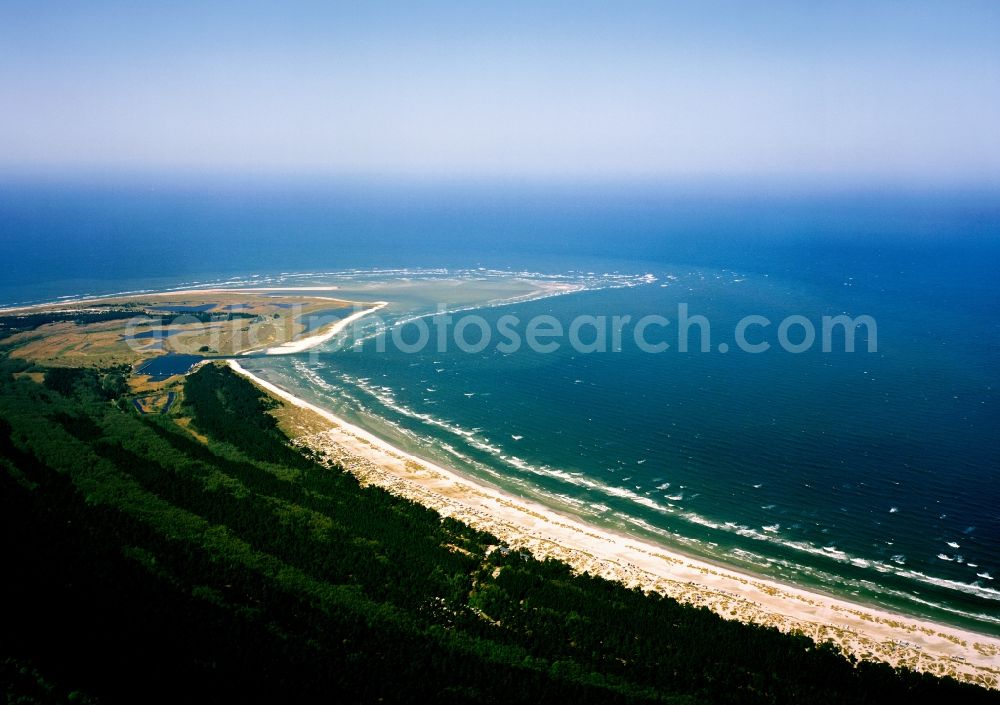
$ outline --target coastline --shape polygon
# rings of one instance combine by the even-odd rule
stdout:
[[[389,302],[381,301],[375,303],[372,307],[355,312],[344,318],[331,324],[326,328],[315,334],[298,340],[289,341],[277,346],[267,348],[262,351],[266,355],[281,355],[297,353],[317,346],[330,340],[353,322],[386,306]]]
[[[551,557],[568,563],[574,570],[608,578],[645,591],[656,591],[688,604],[708,607],[724,618],[804,633],[819,642],[834,641],[844,652],[860,659],[880,661],[938,675],[948,675],[990,688],[1000,688],[1000,639],[864,606],[723,567],[683,555],[665,547],[588,524],[577,518],[563,516],[544,506],[486,486],[395,447],[351,423],[245,370],[236,360],[229,359],[228,365],[270,394],[321,419],[326,430],[293,439],[293,443],[316,451],[326,464],[343,466],[365,484],[373,484],[492,534],[514,548],[526,548],[539,558]],[[300,351],[324,341],[318,340],[295,351]],[[302,344],[322,336],[316,336],[296,342]]]

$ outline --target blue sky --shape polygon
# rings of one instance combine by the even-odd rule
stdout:
[[[1000,184],[1000,2],[795,2],[211,3],[55,2],[6,0],[0,6],[0,163],[5,171],[135,170],[140,169],[433,176],[806,178],[972,184]]]

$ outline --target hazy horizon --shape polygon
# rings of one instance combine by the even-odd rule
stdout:
[[[371,178],[573,181],[768,181],[793,186],[803,180],[834,188],[852,184],[972,187],[1000,185],[1000,6],[993,3],[848,3],[821,7],[780,2],[752,8],[738,3],[681,4],[633,3],[611,9],[595,3],[469,7],[453,2],[420,6],[313,4],[292,8],[266,3],[144,8],[102,2],[47,11],[44,4],[6,3],[0,11],[0,100],[9,108],[0,115],[0,174],[224,173],[281,176],[310,175]]]

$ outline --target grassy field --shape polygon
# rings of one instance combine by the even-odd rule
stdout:
[[[42,306],[0,312],[0,346],[14,358],[25,359],[45,367],[80,367],[103,368],[125,365],[134,369],[152,358],[170,353],[201,355],[210,357],[225,356],[276,346],[294,339],[306,330],[305,320],[335,309],[343,310],[341,317],[348,315],[352,302],[321,296],[296,296],[214,291],[176,294],[148,295]],[[161,382],[132,378],[130,384],[136,393],[159,390],[164,386]]]

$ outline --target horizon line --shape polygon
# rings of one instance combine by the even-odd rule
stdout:
[[[481,187],[528,188],[535,187],[566,188],[677,188],[691,191],[738,189],[748,193],[800,194],[889,192],[894,193],[1000,193],[1000,173],[977,176],[967,175],[933,179],[908,174],[750,171],[732,172],[661,172],[635,173],[613,172],[552,172],[371,170],[323,168],[245,168],[237,166],[153,165],[0,165],[0,184],[78,184],[81,180],[93,185],[120,185],[122,180],[143,180],[151,187],[224,183],[233,186],[273,185],[427,187],[460,187],[470,189]]]

